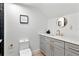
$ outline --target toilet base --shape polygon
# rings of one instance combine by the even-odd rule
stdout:
[[[27,49],[21,50],[20,52],[20,56],[32,56],[31,48],[30,50],[29,48]]]

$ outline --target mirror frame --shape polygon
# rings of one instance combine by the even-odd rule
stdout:
[[[61,18],[57,18],[57,26],[61,28],[65,27],[67,24],[67,19],[64,17],[59,17]],[[61,21],[61,19],[62,19],[62,20]]]

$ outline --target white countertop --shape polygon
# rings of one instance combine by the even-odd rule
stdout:
[[[53,36],[53,35],[40,33],[40,35],[43,35],[48,37],[53,38],[60,40],[71,43],[78,45],[79,45],[79,38],[78,37],[72,38],[70,38],[62,36]]]

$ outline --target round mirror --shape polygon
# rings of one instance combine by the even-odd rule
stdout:
[[[61,17],[57,19],[57,25],[60,27],[65,27],[67,24],[67,19],[63,17]]]

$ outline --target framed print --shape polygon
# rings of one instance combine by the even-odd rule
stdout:
[[[20,24],[28,24],[29,20],[29,17],[26,15],[20,15]]]

